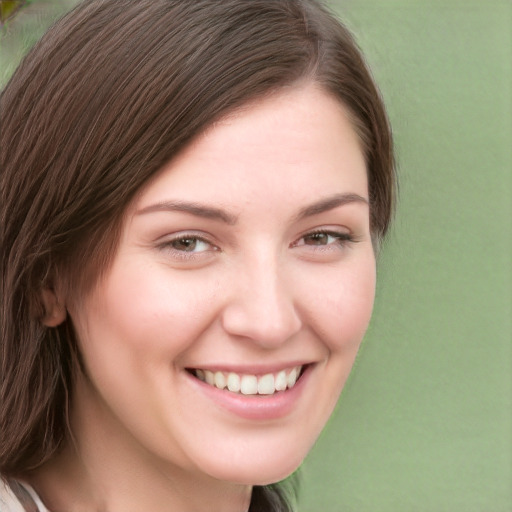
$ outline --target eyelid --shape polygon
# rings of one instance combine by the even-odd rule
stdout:
[[[296,241],[291,244],[291,247],[303,247],[305,246],[315,248],[316,246],[316,250],[332,246],[334,244],[318,245],[307,245],[299,242],[309,236],[317,234],[324,234],[330,236],[335,237],[340,246],[344,246],[348,244],[358,242],[359,240],[352,232],[346,228],[325,226],[327,227],[321,227],[309,230],[301,234]]]
[[[171,254],[171,255],[177,259],[184,260],[203,258],[207,255],[220,250],[219,246],[211,240],[211,237],[205,235],[204,233],[195,231],[180,231],[160,238],[157,243],[157,247],[161,250]],[[194,239],[209,245],[211,249],[197,252],[193,251],[186,251],[177,249],[172,246],[172,244],[180,240],[189,238]]]

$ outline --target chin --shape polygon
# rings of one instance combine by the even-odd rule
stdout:
[[[283,480],[289,476],[299,468],[306,454],[304,453],[272,453],[270,451],[266,454],[264,453],[252,458],[252,460],[248,457],[241,457],[241,460],[228,460],[226,465],[213,464],[209,464],[205,472],[216,479],[242,485],[256,485],[260,486],[272,484]]]

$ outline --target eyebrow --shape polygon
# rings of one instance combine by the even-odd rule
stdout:
[[[369,203],[367,199],[355,193],[348,193],[344,194],[336,194],[320,200],[301,209],[296,217],[296,221],[312,216],[317,215],[347,204],[358,203],[369,205]]]
[[[224,210],[214,207],[193,202],[177,201],[171,200],[157,203],[146,207],[136,212],[136,215],[138,215],[162,211],[175,211],[188,213],[200,217],[220,221],[229,225],[234,225],[237,221],[237,216],[229,213]]]
[[[164,201],[148,206],[137,211],[135,215],[141,215],[149,213],[164,211],[175,211],[187,213],[198,217],[210,219],[222,222],[229,225],[236,225],[239,216],[230,213],[220,208],[215,207],[192,202],[170,200]],[[294,219],[298,221],[311,216],[317,215],[344,205],[354,203],[369,204],[367,199],[355,193],[347,193],[343,194],[336,194],[315,202],[301,209]]]

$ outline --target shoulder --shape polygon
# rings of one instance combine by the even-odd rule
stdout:
[[[20,482],[11,480],[5,481],[0,478],[0,512],[49,512],[43,504],[33,489],[29,486]]]

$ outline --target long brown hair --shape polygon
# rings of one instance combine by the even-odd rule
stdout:
[[[53,26],[25,58],[0,96],[0,211],[1,311],[0,344],[0,474],[14,477],[40,465],[55,453],[66,434],[66,410],[72,395],[72,382],[79,360],[73,328],[69,320],[55,328],[46,328],[40,320],[44,314],[40,291],[64,282],[68,294],[86,292],[108,267],[116,247],[124,212],[139,189],[185,146],[221,116],[282,87],[312,80],[341,101],[350,113],[366,157],[369,184],[371,232],[376,242],[385,235],[393,210],[395,183],[391,134],[382,101],[362,57],[349,32],[325,8],[313,0],[86,0]]]

